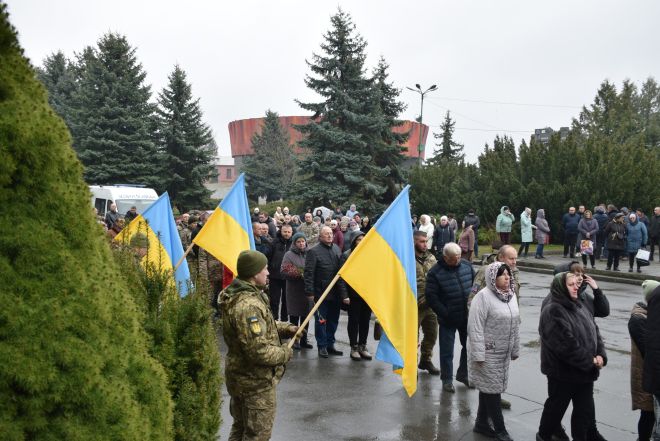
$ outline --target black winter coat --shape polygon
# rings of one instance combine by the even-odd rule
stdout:
[[[604,344],[592,315],[582,303],[571,299],[565,286],[565,273],[556,276],[552,284],[550,301],[542,307],[539,325],[539,331],[541,339],[541,370],[543,374],[558,380],[571,383],[586,383],[595,381],[599,375],[599,370],[593,362],[594,356],[601,355],[606,365],[607,359]]]
[[[440,324],[457,328],[466,324],[468,316],[467,302],[474,280],[474,272],[470,263],[461,259],[459,266],[453,267],[446,264],[445,260],[441,257],[427,275],[425,291],[426,302],[436,314]]]
[[[660,215],[653,215],[650,220],[649,229],[648,227],[649,233],[649,237],[653,238],[657,238],[660,237]]]
[[[619,223],[612,221],[606,226],[605,230],[607,241],[607,248],[614,250],[625,250],[625,240],[626,228],[625,224]]]
[[[656,287],[652,294],[652,296],[648,303],[646,336],[643,375],[643,389],[647,392],[655,394],[660,394],[660,287]]]
[[[444,227],[440,225],[436,226],[433,235],[433,243],[432,247],[437,259],[440,260],[442,259],[442,252],[444,245],[450,242],[455,242],[455,233],[448,223],[448,225]]]
[[[268,269],[270,278],[273,279],[283,280],[285,276],[282,276],[280,271],[281,265],[284,255],[290,248],[292,244],[292,240],[290,237],[287,241],[282,237],[280,232],[277,232],[277,236],[271,245],[272,250],[269,259]]]
[[[312,295],[317,299],[322,295],[325,290],[337,273],[340,267],[341,249],[334,243],[329,246],[321,242],[308,250],[305,259],[304,277],[305,287],[305,291],[308,296]],[[339,297],[339,289],[335,286],[328,297],[338,299]]]

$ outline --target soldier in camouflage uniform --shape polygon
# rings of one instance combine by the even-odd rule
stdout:
[[[440,375],[439,369],[433,365],[432,360],[433,349],[438,338],[438,325],[437,316],[427,304],[424,294],[426,283],[426,276],[429,271],[437,262],[432,253],[427,250],[427,236],[426,232],[420,231],[415,231],[413,235],[415,248],[418,308],[418,327],[421,326],[423,333],[423,338],[421,344],[421,355],[419,365],[419,369],[426,370],[432,375]]]
[[[304,217],[304,223],[298,228],[297,232],[301,232],[305,235],[309,249],[310,248],[319,242],[320,227],[313,221],[312,213],[306,213]]]
[[[268,296],[263,292],[268,277],[267,258],[257,251],[243,251],[239,256],[237,264],[237,276],[227,288],[220,293],[219,301],[222,317],[221,322],[224,339],[228,347],[225,369],[226,387],[231,398],[230,405],[230,412],[234,420],[228,441],[254,441],[270,439],[275,415],[276,401],[276,386],[283,376],[286,364],[292,356],[292,350],[280,341],[280,336],[288,337],[294,336],[298,327],[287,323],[277,322],[273,319]]]

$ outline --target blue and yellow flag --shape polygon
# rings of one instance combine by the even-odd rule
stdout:
[[[390,363],[397,373],[401,374],[404,388],[410,397],[415,393],[417,386],[417,360],[418,318],[416,270],[409,201],[409,187],[407,185],[353,252],[339,271],[339,275],[367,302],[383,327],[384,334],[381,338],[376,355],[377,359]]]
[[[129,244],[136,234],[140,233],[146,235],[147,241],[146,254],[142,259],[143,265],[152,264],[162,271],[172,272],[174,265],[180,260],[184,253],[180,237],[178,233],[170,203],[169,194],[165,192],[141,214],[131,221],[113,240]],[[190,276],[187,262],[184,258],[174,274],[174,280],[181,297],[187,295]]]
[[[192,242],[203,248],[225,265],[235,276],[237,273],[236,264],[240,252],[249,249],[254,251],[255,247],[251,220],[245,187],[245,177],[242,173],[232,187],[227,195],[221,202]]]

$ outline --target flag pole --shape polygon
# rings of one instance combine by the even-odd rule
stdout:
[[[179,260],[174,267],[173,272],[175,272],[192,249],[194,245],[195,244],[191,242],[191,243],[182,256]]]
[[[294,343],[299,336],[305,328],[313,316],[320,306],[323,301],[328,295],[341,276],[337,273],[335,276],[327,287],[322,295],[314,305],[303,322],[298,328],[297,332],[289,342],[287,347],[292,348]]]

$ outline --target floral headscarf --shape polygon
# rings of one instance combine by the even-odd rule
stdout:
[[[508,303],[514,295],[514,280],[510,268],[503,262],[496,261],[488,266],[486,269],[486,283],[488,288],[503,302]],[[501,266],[505,266],[505,271],[508,271],[510,275],[510,280],[508,289],[502,290],[497,288],[496,282]]]

